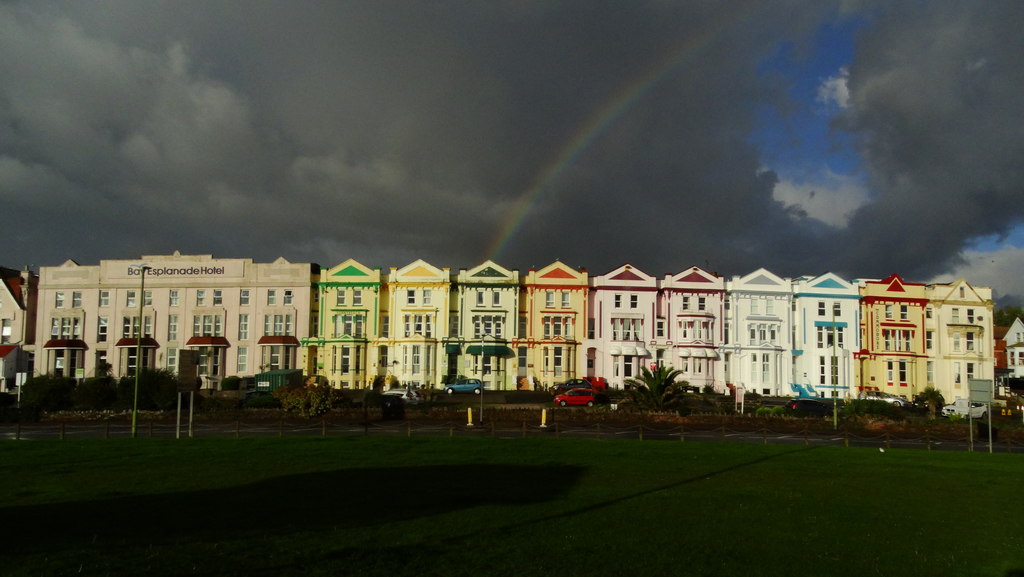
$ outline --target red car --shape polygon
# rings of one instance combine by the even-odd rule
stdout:
[[[555,404],[561,406],[594,406],[597,402],[597,394],[594,390],[578,388],[556,396],[554,399]]]

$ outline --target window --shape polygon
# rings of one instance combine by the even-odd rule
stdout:
[[[690,309],[690,297],[688,296],[683,296],[682,299],[682,305],[681,309],[684,311],[689,311]]]
[[[248,371],[248,348],[244,346],[239,346],[237,349],[237,373],[244,373]]]
[[[545,307],[549,308],[553,308],[555,305],[555,300],[554,291],[549,290],[545,292]]]
[[[97,342],[106,342],[108,334],[108,322],[109,322],[107,317],[98,317],[97,334]]]
[[[267,299],[266,304],[269,306],[276,306],[277,302],[277,294],[275,289],[269,289],[267,292]]]
[[[499,307],[501,301],[500,296],[500,291],[496,290],[492,291],[492,306],[495,307]]]
[[[71,306],[74,308],[81,308],[82,304],[82,293],[79,291],[72,291],[72,299]]]
[[[249,339],[249,314],[240,314],[238,318],[238,336],[239,340],[244,340]]]
[[[902,385],[906,385],[908,382],[908,365],[907,361],[899,361],[898,368],[899,366],[899,383]]]
[[[126,293],[126,307],[137,307],[136,296],[136,291],[132,290],[128,290]]]
[[[774,300],[770,299],[766,301],[766,314],[769,315],[773,315],[774,313]]]
[[[177,373],[178,369],[178,349],[174,348],[170,348],[167,350],[166,363],[166,368],[176,373]]]
[[[353,306],[362,306],[363,303],[362,298],[362,290],[352,290],[353,298]],[[429,290],[424,292],[425,304],[429,304]]]
[[[818,304],[818,315],[821,316],[825,316],[826,314],[826,303],[823,301],[819,301]]]
[[[250,305],[250,289],[240,289],[239,302],[241,306],[246,306]]]
[[[630,309],[634,309],[638,308],[638,295],[630,295]]]
[[[952,323],[960,323],[960,309],[958,308],[953,308],[951,313],[952,317]]]
[[[707,310],[707,301],[706,297],[700,296],[702,297],[698,297],[698,311],[703,311]]]
[[[840,303],[836,302],[837,303],[833,303],[833,314],[836,318],[837,317],[841,316],[842,311]]]
[[[65,293],[62,291],[57,291],[55,294],[55,308],[64,308],[65,302]]]
[[[213,306],[223,306],[223,291],[219,289],[213,289]]]
[[[970,308],[969,307],[966,311],[967,317],[967,323],[972,324],[974,323],[975,316],[974,313],[974,309]],[[75,305],[73,304],[73,306],[77,306]]]
[[[561,308],[571,308],[571,294],[567,291],[563,291],[561,294]]]
[[[347,291],[339,288],[335,290],[336,299],[335,297],[336,302],[336,306],[341,307],[346,305],[347,301]]]
[[[408,305],[416,305],[416,296],[415,291],[411,289],[406,291],[407,292],[406,299]],[[478,293],[478,304],[482,305],[482,294]]]
[[[110,294],[109,290],[101,290],[99,293],[99,306],[106,307],[110,305]]]
[[[973,332],[967,332],[965,336],[966,340],[966,350],[970,352],[975,351],[975,341],[974,336],[975,336]]]
[[[169,306],[179,306],[179,289],[169,289],[169,298],[168,302]]]
[[[430,305],[432,301],[432,293],[431,289],[424,289],[422,295],[423,305]]]
[[[620,294],[615,294],[614,297],[614,308],[621,308],[622,306],[622,295]]]
[[[152,306],[152,291],[146,290],[143,294],[143,302],[144,306]]]
[[[885,304],[885,319],[889,320],[893,320],[894,316],[893,315],[893,305],[889,304]]]
[[[758,315],[759,313],[759,301],[755,299],[752,299],[750,303],[750,308],[752,316],[753,315]]]
[[[381,334],[384,338],[390,337],[390,315],[382,315],[381,320]]]
[[[288,289],[283,291],[283,305],[289,306],[293,304],[293,291]]]
[[[961,349],[961,336],[959,332],[955,332],[953,335],[953,351],[959,352]]]
[[[193,315],[193,336],[223,336],[223,320],[221,316],[211,314]]]
[[[966,363],[967,378],[970,379],[975,378],[975,363],[971,362]]]
[[[656,322],[656,336],[659,338],[665,338],[665,321],[662,319],[658,319]]]
[[[933,339],[934,331],[926,331],[925,336],[926,340],[925,345],[927,350],[931,350],[933,347]]]
[[[206,306],[206,289],[198,289],[196,292],[196,306],[199,307]]]
[[[264,335],[269,336],[293,336],[293,323],[292,315],[288,314],[269,314],[264,316]]]
[[[176,341],[178,338],[178,315],[174,314],[168,316],[167,325],[167,337],[168,341]]]
[[[934,361],[927,361],[926,366],[926,370],[927,372],[926,377],[928,383],[934,383],[935,378],[934,377]]]
[[[905,321],[909,320],[909,305],[900,305],[900,320]]]

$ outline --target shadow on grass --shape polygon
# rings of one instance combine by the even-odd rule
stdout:
[[[343,470],[282,476],[228,488],[167,494],[117,497],[92,501],[0,508],[6,535],[3,545],[8,551],[23,553],[53,552],[68,548],[93,547],[126,547],[214,542],[225,539],[259,539],[279,537],[290,533],[359,528],[405,520],[484,505],[509,505],[532,504],[562,497],[578,483],[585,468],[572,466],[467,465],[454,465]]]

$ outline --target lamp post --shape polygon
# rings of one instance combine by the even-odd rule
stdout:
[[[837,308],[838,302],[833,303],[832,328],[832,356],[830,369],[833,392],[832,396],[833,410],[833,419],[834,429],[838,429],[838,411],[837,404],[838,398],[837,393],[838,365],[836,353],[837,341]]]
[[[137,438],[137,410],[139,386],[142,361],[143,306],[144,305],[145,283],[145,273],[152,268],[145,264],[131,265],[132,268],[137,268],[140,272],[140,293],[138,296],[138,327],[136,335],[136,363],[134,379],[134,389],[131,428],[131,434],[132,438]]]

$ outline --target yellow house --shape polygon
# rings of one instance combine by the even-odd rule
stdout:
[[[449,380],[461,376],[480,378],[487,389],[512,390],[516,387],[516,358],[513,347],[519,328],[518,318],[520,285],[518,271],[507,269],[489,260],[471,269],[461,269],[453,283],[450,331],[445,342],[446,374]]]
[[[855,354],[856,368],[854,378],[858,391],[871,390],[883,391],[910,400],[927,386],[928,354],[926,350],[925,316],[929,301],[924,284],[906,282],[896,273],[885,279],[864,281],[861,290],[861,349]]]
[[[520,334],[514,345],[516,350],[518,382],[527,387],[548,387],[572,378],[596,376],[593,356],[584,353],[582,344],[587,335],[589,276],[585,269],[577,270],[558,261],[538,270],[531,269],[525,277],[520,305]]]
[[[381,327],[376,344],[378,369],[386,376],[396,377],[401,385],[439,387],[445,372],[443,342],[449,330],[450,292],[451,288],[450,269],[436,267],[422,260],[417,260],[401,268],[392,267],[383,285],[380,321]]]
[[[927,365],[927,383],[938,389],[949,402],[957,398],[968,398],[970,392],[969,381],[974,378],[994,382],[995,361],[992,323],[994,302],[991,288],[972,286],[962,278],[954,282],[929,285],[926,290],[929,301],[925,316],[925,345],[929,358]]]
[[[318,321],[311,336],[302,342],[306,351],[306,375],[319,375],[336,388],[361,388],[372,382],[374,377],[383,370],[374,344],[379,336],[381,289],[380,269],[372,269],[352,259],[348,259],[332,268],[322,270],[317,287],[319,308],[316,314]]]

